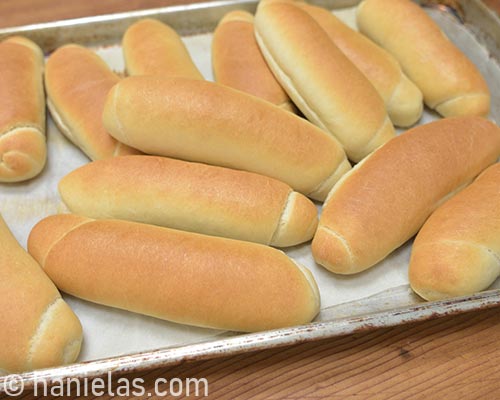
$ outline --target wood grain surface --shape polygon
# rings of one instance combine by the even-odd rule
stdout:
[[[208,382],[209,399],[392,399],[483,399],[492,400],[500,398],[500,308],[487,310],[337,338],[276,349],[205,361],[188,363],[124,376],[130,379],[140,379],[144,381],[145,396],[127,398],[194,398],[193,392],[187,397],[155,396],[155,380],[162,379],[206,378]],[[114,12],[186,3],[191,0],[85,0],[0,0],[0,27],[11,26]],[[487,0],[490,6],[500,11],[500,0]],[[25,392],[19,399],[34,398],[34,392]],[[105,392],[120,385],[116,375],[111,388],[105,387]],[[104,393],[100,398],[109,399],[118,396]],[[61,398],[56,390],[52,398]]]

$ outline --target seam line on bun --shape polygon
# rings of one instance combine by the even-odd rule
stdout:
[[[344,159],[340,162],[332,173],[324,180],[319,184],[311,191],[306,195],[312,197],[313,197],[324,190],[325,186],[327,186],[330,184],[330,180],[336,175],[337,175],[340,169],[346,167],[345,163],[350,164],[346,157],[344,155]],[[335,187],[337,183],[341,178],[343,176],[347,173],[348,173],[353,169],[351,168],[342,175],[339,178],[332,187],[329,192]]]
[[[118,116],[118,103],[117,99],[118,99],[119,88],[118,84],[114,84],[116,85],[111,89],[114,90],[112,101],[113,118],[115,122],[118,131],[122,139],[118,142],[124,142],[129,145],[127,136],[124,131],[122,122]],[[116,138],[113,139],[117,140]]]
[[[387,124],[393,125],[388,115],[387,114],[382,123],[372,137],[362,148],[355,152],[358,154],[363,154],[361,153],[367,154],[358,161],[362,161],[363,159],[374,151],[379,147],[384,146],[382,145],[386,143],[383,143],[370,151],[368,151],[368,150],[384,131],[384,129],[382,129],[386,127]]]
[[[46,308],[39,318],[37,327],[33,335],[30,340],[29,344],[27,357],[26,362],[26,366],[31,369],[33,360],[34,352],[39,343],[40,338],[43,334],[47,327],[47,324],[50,323],[53,312],[54,309],[58,306],[59,302],[64,300],[58,295]]]
[[[291,189],[288,194],[283,208],[281,212],[275,229],[269,242],[271,245],[276,242],[275,241],[279,235],[280,237],[281,229],[286,223],[287,222],[283,220],[286,215],[289,214],[288,209],[291,207],[292,203],[292,197],[295,192]]]
[[[44,139],[45,141],[45,136],[41,131],[40,127],[36,125],[32,124],[16,124],[18,125],[14,125],[5,131],[1,133],[0,134],[0,139],[16,133],[17,130],[25,129],[34,131],[40,134]]]
[[[41,260],[40,264],[43,270],[45,266],[46,259],[51,252],[54,246],[62,240],[69,234],[79,227],[84,225],[92,221],[93,220],[86,220],[74,226],[69,230],[62,235],[61,237],[54,241],[48,249],[43,259],[44,260]]]
[[[267,61],[271,70],[279,72],[279,73],[274,74],[279,76],[278,82],[281,79],[288,83],[288,90],[285,90],[295,105],[300,109],[299,104],[302,104],[309,115],[308,119],[310,119],[312,123],[321,129],[325,135],[337,138],[326,126],[318,115],[309,105],[292,83],[292,79],[288,76],[278,64],[266,46],[262,38],[256,30],[255,36],[265,60]],[[293,96],[288,93],[293,92]],[[280,85],[283,87],[286,85]],[[297,99],[296,101],[293,97]]]
[[[442,106],[447,103],[450,102],[469,97],[474,97],[483,96],[487,97],[489,95],[483,92],[471,92],[473,93],[468,93],[462,94],[442,100],[442,101],[433,105],[429,104],[428,105],[434,109],[438,109],[437,108]]]
[[[350,246],[345,238],[340,234],[331,228],[327,226],[323,225],[317,229],[322,229],[328,233],[329,234],[335,237],[341,242],[349,256],[349,260],[351,265],[354,264],[354,257]]]

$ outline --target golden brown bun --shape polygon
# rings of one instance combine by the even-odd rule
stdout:
[[[44,166],[46,161],[45,114],[45,98],[43,86],[43,76],[44,60],[42,50],[33,42],[23,37],[15,36],[0,42],[0,182],[18,182],[32,178],[40,173]]]
[[[253,243],[208,236],[137,223],[115,220],[93,220],[73,215],[56,215],[43,220],[35,226],[30,235],[28,245],[29,250],[61,290],[90,301],[181,323],[227,330],[256,331],[303,324],[312,320],[319,310],[319,293],[313,277],[307,269],[299,266],[282,252],[269,247]]]
[[[204,79],[202,75],[193,62],[188,51],[181,38],[171,27],[155,19],[146,18],[138,21],[131,25],[126,31],[123,37],[122,45],[126,68],[128,75],[151,75],[176,76],[194,79]]]
[[[445,116],[475,115],[484,116],[488,115],[490,107],[490,96],[487,84],[476,67],[444,34],[433,20],[416,4],[409,0],[365,0],[359,6],[357,13],[357,23],[360,31],[390,52],[400,63],[407,76],[422,90],[426,105]]]
[[[149,154],[160,155],[217,165],[259,173],[283,181],[296,190],[317,200],[323,200],[331,187],[350,167],[342,148],[334,138],[303,119],[264,100],[216,83],[178,78],[164,78],[144,76],[125,78],[110,91],[104,109],[103,119],[105,128],[117,139]]]
[[[367,78],[373,85],[384,101],[387,111],[392,122],[397,126],[406,127],[413,125],[420,119],[423,111],[423,95],[416,85],[407,78],[396,59],[389,53],[361,34],[352,29],[332,14],[329,10],[297,1],[296,5],[306,11],[325,31],[335,44],[347,57]]]
[[[212,41],[212,64],[216,82],[226,85],[261,98],[289,111],[297,111],[286,92],[277,81],[264,59],[255,39],[254,32],[253,15],[245,11],[237,10],[226,14],[215,29]]]
[[[496,161],[500,154],[500,128],[488,120],[478,117],[457,117],[444,119],[414,128],[390,141],[357,166],[333,188],[323,208],[318,229],[312,243],[313,255],[317,262],[333,272],[351,274],[367,269],[380,261],[414,235],[433,211],[445,200],[470,182],[484,169]]]
[[[427,220],[417,235],[412,248],[409,271],[410,283],[414,291],[427,300],[435,300],[458,296],[470,295],[489,287],[500,274],[500,164],[497,163],[484,171],[471,185],[439,207]]]
[[[35,261],[17,242],[0,215],[0,307],[1,311],[0,316],[0,369],[10,373],[14,373],[67,364],[75,361],[79,353],[82,340],[82,328],[78,319],[62,298],[54,285]]]
[[[114,218],[146,223],[194,232],[278,246],[291,246],[310,240],[317,228],[317,210],[312,202],[280,181],[257,174],[225,168],[153,156],[125,156],[91,163],[72,171],[59,182],[59,193],[71,212],[93,218]]]
[[[256,38],[263,55],[277,79],[296,105],[309,120],[338,139],[343,146],[349,159],[357,162],[382,144],[394,137],[394,129],[387,115],[383,100],[369,81],[335,45],[324,31],[309,14],[292,4],[281,2],[264,2],[259,5],[255,18]]]
[[[63,134],[77,146],[92,160],[101,159],[128,154],[139,154],[140,152],[117,141],[106,131],[102,124],[102,111],[107,93],[119,80],[118,76],[110,70],[106,63],[97,55],[93,51],[77,45],[71,44],[59,48],[47,60],[45,75],[45,82],[48,98],[48,107],[55,122]]]

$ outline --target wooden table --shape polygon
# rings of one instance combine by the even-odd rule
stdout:
[[[129,375],[131,379],[144,378],[146,392],[153,392],[155,378],[207,378],[210,398],[225,399],[364,399],[483,399],[492,400],[500,397],[500,309],[493,309],[343,337],[288,347],[199,362],[187,363],[178,366]],[[0,27],[13,26],[31,23],[190,2],[190,0],[85,0],[1,0],[0,5]],[[500,0],[486,0],[492,7],[500,10]],[[31,394],[27,393],[20,398],[31,398]]]

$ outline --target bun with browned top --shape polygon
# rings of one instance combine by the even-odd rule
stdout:
[[[262,55],[255,39],[254,30],[253,15],[245,11],[238,10],[227,13],[219,23],[214,32],[212,43],[212,64],[216,82],[226,85],[264,99],[288,111],[296,111],[295,107],[286,92],[281,86],[274,76]]]
[[[43,86],[43,76],[44,60],[42,50],[33,42],[23,37],[15,36],[0,42],[0,182],[18,182],[32,178],[40,173],[44,166],[46,161],[45,114],[45,98]]]
[[[497,163],[484,171],[471,185],[439,207],[427,220],[417,235],[412,248],[409,270],[410,286],[421,296],[428,300],[435,300],[458,296],[470,295],[488,288],[500,276],[500,164]]]
[[[293,3],[306,11],[325,31],[335,44],[347,57],[367,78],[373,85],[384,101],[390,118],[394,125],[404,127],[411,126],[419,120],[423,111],[423,97],[421,91],[407,77],[403,72],[398,62],[392,55],[358,32],[352,29],[326,9],[300,2]]]
[[[436,24],[419,5],[409,0],[365,0],[359,5],[357,13],[357,23],[361,32],[387,50],[398,60],[406,74],[422,91],[426,105],[435,110],[445,117],[468,115],[488,116],[490,106],[490,95],[486,82],[477,68],[445,35]]]
[[[105,98],[110,89],[119,81],[119,77],[114,73],[100,57],[91,50],[74,44],[70,44],[61,47],[51,54],[46,64],[45,83],[48,99],[48,106],[54,121],[63,134],[85,153],[92,160],[102,159],[127,154],[139,154],[140,152],[119,142],[109,135],[102,123],[102,115]]]
[[[312,243],[313,255],[317,262],[335,273],[350,274],[365,270],[380,261],[414,235],[433,211],[445,200],[470,183],[479,173],[497,160],[500,155],[500,128],[488,120],[478,117],[448,118],[413,128],[392,140],[371,155],[340,180],[330,193],[322,211],[319,226]]]
[[[263,55],[275,76],[295,104],[310,121],[338,139],[344,148],[349,159],[357,162],[396,135],[386,111],[384,102],[373,86],[333,42],[317,22],[307,13],[292,3],[282,1],[265,1],[259,4],[255,18],[255,35]]]
[[[36,369],[52,367],[70,363],[75,361],[79,353],[82,340],[82,327],[77,317],[62,298],[54,285],[36,262],[17,242],[0,215],[0,312],[0,369],[12,373],[22,372]]]
[[[115,218],[147,223],[200,233],[256,242],[280,247],[295,245],[311,239],[317,227],[317,213],[315,205],[303,195],[294,191],[287,185],[277,180],[249,172],[153,156],[124,156],[90,163],[73,171],[59,182],[59,191],[64,202],[72,212],[94,218]]]
[[[188,51],[180,36],[169,26],[157,20],[149,18],[145,18],[138,21],[131,25],[126,31],[123,37],[122,45],[126,68],[128,75],[149,75],[176,76],[194,79],[204,79],[192,60]]]
[[[295,190],[315,199],[323,201],[332,186],[351,167],[340,144],[332,137],[307,121],[268,102],[225,86],[211,82],[178,78],[165,78],[143,76],[125,78],[108,93],[103,116],[104,126],[115,138],[146,153],[184,159],[259,173],[285,182]]]
[[[119,220],[93,220],[73,215],[56,215],[42,220],[32,229],[28,244],[29,251],[61,290],[90,301],[180,323],[235,331],[257,331],[302,324],[311,321],[319,311],[319,293],[312,274],[276,249],[258,244],[203,235]]]

